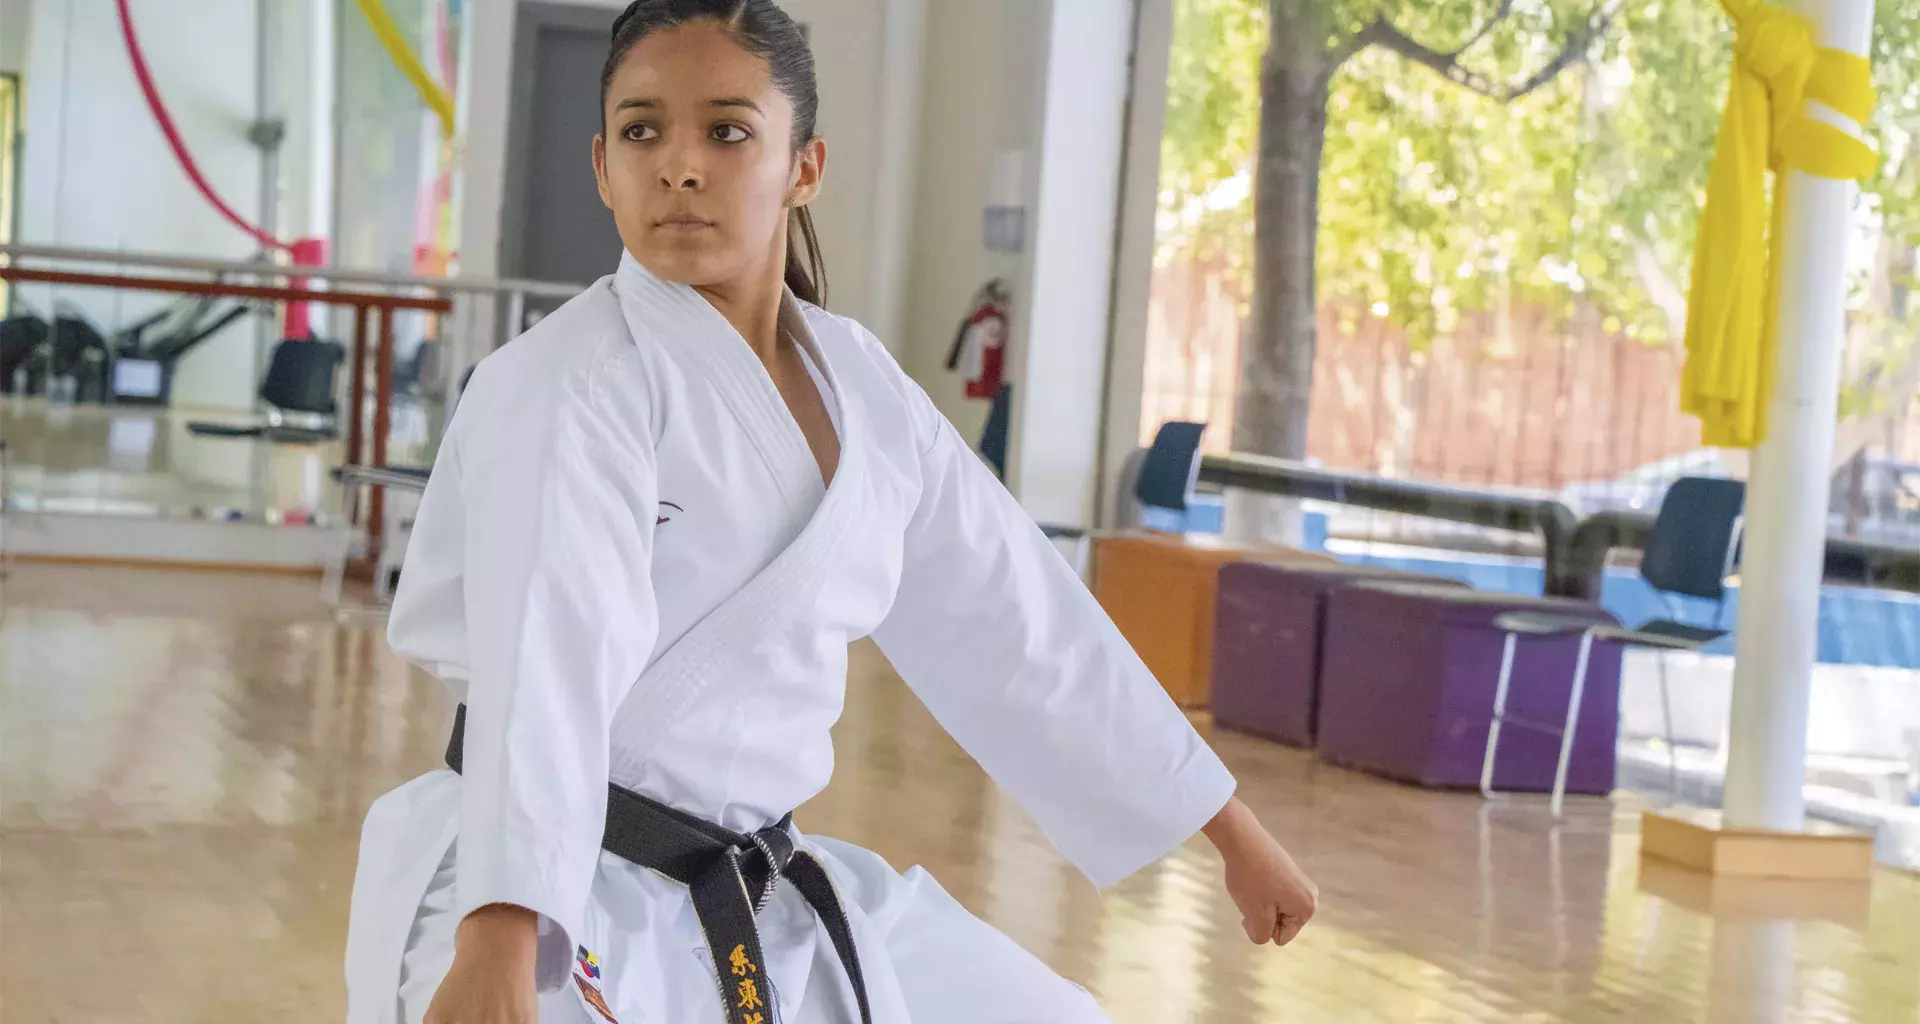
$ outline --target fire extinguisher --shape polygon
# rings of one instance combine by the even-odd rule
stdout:
[[[996,278],[983,285],[972,297],[968,313],[959,326],[945,364],[948,370],[959,372],[965,381],[965,394],[968,399],[991,400],[1002,382],[1005,350],[1009,331],[1010,292],[1005,280]]]

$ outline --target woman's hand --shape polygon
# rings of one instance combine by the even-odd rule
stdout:
[[[513,905],[497,904],[478,909],[461,921],[457,930],[454,962],[429,1005],[422,1024],[537,1024],[535,972],[538,943],[538,917],[533,911]]]
[[[1243,927],[1251,942],[1284,945],[1293,939],[1316,912],[1318,891],[1278,842],[1263,828],[1246,805],[1235,797],[1203,830],[1225,860],[1225,887],[1243,916]]]

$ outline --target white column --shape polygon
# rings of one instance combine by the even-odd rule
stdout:
[[[1141,415],[1160,180],[1160,155],[1165,126],[1174,17],[1174,0],[1141,0],[1137,9],[1114,279],[1112,325],[1104,398],[1105,413],[1096,497],[1096,525],[1109,528],[1121,525],[1117,487],[1126,460],[1141,444]]]
[[[1134,6],[1105,0],[1053,0],[1048,40],[1044,113],[1038,156],[1038,199],[1031,214],[1031,273],[1024,287],[1016,286],[1016,319],[1026,313],[1009,376],[1015,383],[1014,443],[1006,480],[1027,511],[1043,522],[1089,524],[1100,449],[1100,425],[1112,305],[1113,275],[1133,33]]]
[[[881,38],[876,71],[878,87],[874,102],[874,188],[864,229],[872,233],[867,272],[869,283],[866,324],[887,346],[901,345],[910,249],[922,71],[925,65],[927,0],[885,0],[879,5]]]
[[[1858,191],[1857,184],[1791,172],[1783,184],[1784,217],[1777,367],[1765,441],[1752,453],[1726,788],[1726,823],[1732,827],[1797,830],[1804,824],[1804,785],[1810,688],[1817,647],[1817,614],[1827,529],[1828,489],[1840,379],[1848,222]],[[1797,8],[1814,20],[1818,45],[1865,55],[1872,21],[1873,0],[1801,0]],[[1809,114],[1857,132],[1855,124],[1812,102]]]
[[[336,187],[335,145],[338,97],[336,87],[336,6],[326,0],[311,0],[308,11],[309,52],[307,117],[309,131],[307,205],[302,229],[294,233],[329,239],[329,263],[333,263],[334,229],[333,216]],[[337,330],[328,337],[339,337]],[[314,282],[315,286],[324,287],[324,283]]]
[[[489,278],[498,277],[506,154],[516,2],[469,3],[464,8],[455,95],[457,143],[452,187],[454,271],[457,276]],[[447,348],[443,352],[450,398],[459,376],[491,350],[497,334],[496,301],[490,296],[461,292],[455,296]]]
[[[457,213],[455,236],[460,276],[492,278],[498,275],[507,139],[516,3],[468,3],[464,9],[456,100],[456,132],[461,142],[453,185],[453,199]]]
[[[1724,916],[1712,921],[1711,957],[1708,984],[1708,1018],[1718,1021],[1739,1021],[1743,1024],[1778,1024],[1787,1020],[1794,1002],[1795,982],[1796,922],[1784,920],[1745,920]]]

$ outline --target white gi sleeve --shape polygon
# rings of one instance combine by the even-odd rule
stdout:
[[[1107,887],[1171,851],[1216,815],[1234,793],[1235,780],[1162,689],[1078,577],[1019,505],[916,386],[907,386],[919,436],[928,438],[922,459],[922,492],[905,536],[902,579],[892,610],[874,636],[886,656],[946,730],[1037,820],[1048,837],[1097,887]]]
[[[612,714],[645,668],[659,627],[650,573],[658,489],[651,443],[636,443],[632,427],[596,408],[589,379],[529,380],[509,367],[482,365],[464,398],[455,435],[459,507],[445,510],[425,501],[416,531],[440,529],[431,514],[457,516],[461,550],[468,684],[456,895],[460,915],[499,902],[526,907],[541,914],[540,982],[545,989],[565,983],[597,863],[604,829]]]

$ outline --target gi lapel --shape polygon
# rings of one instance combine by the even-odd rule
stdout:
[[[614,715],[613,781],[632,777],[691,706],[709,680],[738,677],[734,665],[751,666],[763,641],[785,629],[806,628],[836,552],[856,537],[853,527],[862,519],[867,500],[867,454],[860,405],[851,398],[802,317],[786,317],[803,329],[797,340],[808,347],[839,411],[840,458],[835,474],[814,513],[793,542],[772,559],[765,568],[662,652],[642,675]],[[715,382],[757,443],[798,447],[781,455],[762,449],[780,463],[817,474],[817,464],[772,381],[738,335],[700,295],[690,289],[661,282],[625,257],[618,283],[624,316],[634,335],[659,338],[679,322],[701,326],[700,337],[661,340],[712,372]],[[733,345],[713,343],[718,336]]]
[[[715,388],[729,412],[737,419],[784,499],[796,505],[818,493],[818,473],[812,452],[763,365],[734,327],[703,297],[689,287],[667,283],[653,276],[628,254],[624,254],[614,284],[625,322],[636,339],[646,337],[672,354]]]

